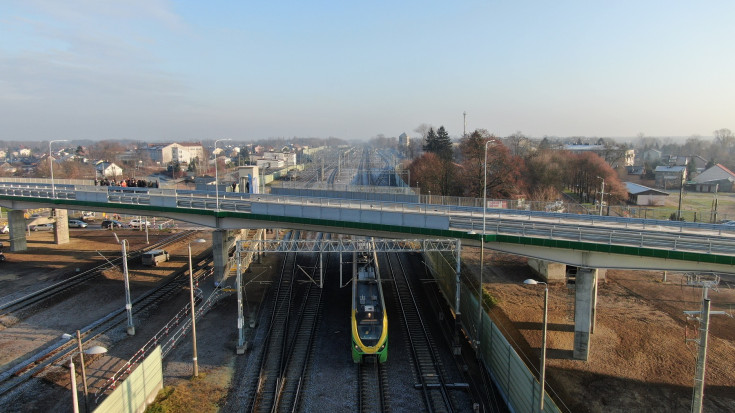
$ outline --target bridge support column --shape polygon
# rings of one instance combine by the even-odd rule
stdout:
[[[537,259],[528,258],[527,262],[529,267],[537,274],[548,283],[561,282],[566,282],[566,265],[561,263]]]
[[[8,213],[9,237],[11,245],[10,246],[10,252],[17,252],[27,250],[27,243],[26,232],[27,228],[26,221],[23,210],[9,210]]]
[[[54,213],[56,220],[54,227],[54,243],[57,245],[65,244],[69,243],[68,211],[65,209],[55,209]]]
[[[224,281],[226,268],[228,259],[228,253],[227,230],[215,230],[212,234],[212,247],[214,262],[214,280],[216,284],[222,283]]]
[[[576,276],[575,287],[576,285],[575,304],[575,329],[573,353],[573,358],[587,361],[589,353],[589,342],[594,324],[597,289],[597,269],[587,268],[579,268]]]

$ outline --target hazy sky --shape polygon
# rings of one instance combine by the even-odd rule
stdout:
[[[733,32],[735,1],[609,1],[515,1],[310,1],[4,0],[0,8],[0,139],[35,140],[58,138],[111,139],[253,139],[283,136],[366,138],[382,133],[389,137],[414,130],[419,124],[444,125],[453,137],[462,134],[462,111],[467,111],[467,129],[484,128],[503,137],[518,130],[530,136],[666,136],[711,135],[714,129],[735,128],[735,36]]]

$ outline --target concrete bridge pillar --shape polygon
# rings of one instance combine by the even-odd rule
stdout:
[[[573,354],[573,359],[588,360],[590,335],[593,331],[594,325],[597,296],[597,282],[598,270],[590,268],[579,268],[576,277],[575,285],[576,289],[575,300],[575,326]]]
[[[226,267],[227,267],[228,253],[227,230],[215,230],[212,234],[212,247],[214,262],[214,279],[216,283],[220,283],[224,280]]]
[[[23,210],[9,210],[8,213],[9,237],[11,245],[10,246],[10,252],[17,252],[27,250],[27,243],[26,232],[27,228],[26,221]]]
[[[566,282],[566,265],[561,263],[531,258],[528,258],[527,263],[534,271],[537,274],[548,283],[562,282]]]
[[[56,220],[54,227],[54,241],[57,245],[70,243],[69,242],[68,211],[65,209],[55,209],[54,213]]]

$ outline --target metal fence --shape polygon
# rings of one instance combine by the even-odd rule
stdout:
[[[466,277],[461,277],[459,318],[466,332],[476,345],[479,341],[479,355],[483,365],[493,379],[507,405],[515,412],[537,412],[539,407],[540,384],[536,377],[538,372],[530,361],[521,357],[500,329],[485,312],[479,310],[479,295],[478,286],[467,282]],[[456,265],[451,254],[443,252],[429,252],[423,254],[426,262],[443,294],[454,308],[456,289]],[[544,411],[554,413],[570,410],[565,407],[563,411],[550,396],[549,393],[556,394],[547,382],[544,403]]]

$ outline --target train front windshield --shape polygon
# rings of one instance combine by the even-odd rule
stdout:
[[[383,309],[380,302],[380,295],[377,282],[373,276],[358,282],[357,294],[359,299],[356,310],[356,316],[358,335],[365,346],[375,346],[378,342],[381,336],[383,327]]]

